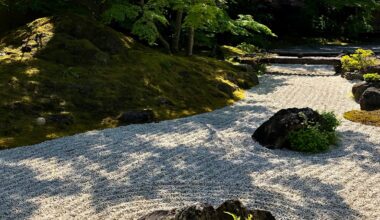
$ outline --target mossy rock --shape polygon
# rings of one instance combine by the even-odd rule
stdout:
[[[367,125],[377,126],[380,127],[380,110],[374,111],[368,111],[355,110],[347,112],[344,114],[344,118],[351,121],[361,123]]]
[[[99,48],[101,50],[113,54],[121,53],[126,46],[129,47],[133,44],[133,40],[130,38],[128,38],[110,28],[99,23],[89,18],[76,15],[66,15],[54,19],[55,23],[57,24],[55,32],[59,34],[60,33],[68,34],[75,38],[80,39],[87,39],[92,42],[92,44]]]
[[[41,51],[37,56],[43,59],[55,62],[61,64],[71,66],[75,65],[100,64],[104,65],[108,63],[110,58],[107,53],[103,52],[90,41],[86,39],[76,39],[64,34],[62,34],[55,37],[56,39],[51,44],[47,45],[46,49]]]
[[[256,84],[257,77],[245,73],[231,64],[207,57],[198,56],[190,57],[168,55],[136,43],[129,37],[115,31],[89,18],[74,15],[59,17],[38,19],[10,33],[0,40],[0,50],[8,53],[0,58],[0,116],[0,148],[7,148],[38,143],[47,140],[95,129],[100,129],[118,126],[117,116],[124,112],[135,110],[151,109],[158,121],[177,118],[211,111],[231,104],[243,98],[244,90]],[[219,90],[217,85],[223,83],[235,89],[231,93],[227,94]],[[31,52],[22,54],[20,50],[24,41],[33,47]],[[33,39],[37,33],[43,33],[42,45],[38,45]],[[38,125],[35,120],[40,117],[48,119],[46,125]],[[63,111],[71,117],[61,116]]]

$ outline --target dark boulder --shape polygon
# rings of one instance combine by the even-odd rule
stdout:
[[[71,114],[67,113],[63,113],[59,114],[55,114],[47,116],[46,119],[47,123],[50,123],[55,124],[60,127],[66,127],[71,125],[74,124],[74,118]]]
[[[175,217],[175,220],[212,220],[217,219],[217,215],[214,208],[210,205],[206,204],[197,204],[199,205],[195,205],[184,208],[178,211],[178,212]]]
[[[288,139],[288,135],[293,131],[297,131],[306,127],[306,121],[310,124],[314,124],[321,121],[321,117],[319,113],[309,108],[304,108],[300,109],[294,108],[284,109],[278,112],[267,121],[262,124],[254,133],[252,136],[252,138],[264,146],[273,149],[290,148],[290,143]]]
[[[352,92],[356,101],[359,102],[363,94],[367,89],[372,87],[379,88],[380,88],[380,83],[378,82],[361,82],[356,84],[355,84],[352,89]]]
[[[362,82],[355,84],[352,89],[352,92],[354,97],[357,102],[359,102],[359,101],[366,89],[367,89],[371,86],[366,82]]]
[[[367,89],[366,89],[361,98],[360,99],[360,105],[362,110],[371,111],[380,109],[380,90],[379,88],[371,87]]]
[[[219,90],[227,95],[231,98],[234,98],[234,93],[237,89],[237,86],[232,86],[226,83],[220,82],[217,86],[218,90]]]
[[[249,215],[253,216],[252,220],[276,220],[270,212],[261,210],[250,210],[243,206],[241,202],[236,200],[228,200],[215,210],[211,205],[205,204],[201,204],[189,206],[181,209],[175,209],[170,211],[166,211],[162,210],[153,212],[139,219],[140,220],[203,220],[233,220],[232,216],[224,212],[228,212],[234,214],[241,219],[248,219]]]
[[[376,66],[371,66],[365,69],[366,70],[362,73],[379,73],[380,75],[380,65],[374,65]]]
[[[28,53],[32,52],[32,47],[30,46],[24,46],[21,48],[21,52],[24,53]]]
[[[343,72],[343,77],[348,80],[364,80],[363,74],[359,72],[345,72],[344,74]]]
[[[155,116],[153,111],[148,109],[149,110],[126,111],[128,112],[126,112],[122,113],[117,119],[121,124],[138,124],[155,122],[156,121]]]

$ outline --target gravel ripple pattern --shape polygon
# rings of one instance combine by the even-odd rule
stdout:
[[[344,112],[359,107],[350,96],[351,83],[337,76],[297,76],[265,75],[260,78],[261,84],[246,93],[247,97],[234,105],[208,113],[180,119],[151,124],[133,125],[100,131],[93,131],[32,146],[0,151],[0,219],[135,219],[151,211],[179,207],[199,202],[207,202],[215,206],[227,199],[239,199],[249,207],[269,210],[279,219],[380,219],[380,128],[348,122],[341,117]],[[322,111],[333,111],[340,116],[342,123],[338,130],[341,137],[339,146],[326,153],[311,155],[283,150],[270,150],[262,147],[250,138],[257,127],[280,109],[290,107],[310,107]]]

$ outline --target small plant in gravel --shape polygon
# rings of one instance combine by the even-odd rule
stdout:
[[[380,82],[380,75],[376,73],[368,73],[363,76],[365,81],[368,82]]]
[[[228,212],[223,212],[229,215],[234,219],[232,220],[242,220],[241,217],[238,216],[232,213]],[[250,214],[249,213],[248,218],[244,219],[247,220],[253,220],[253,216],[254,215]]]
[[[289,134],[289,139],[291,146],[291,148],[297,151],[306,152],[316,153],[321,152],[328,150],[330,145],[333,145],[337,143],[338,139],[335,129],[339,126],[340,123],[333,112],[325,112],[321,114],[322,119],[319,123],[309,124],[306,119],[306,127],[300,130],[294,131]]]
[[[376,61],[375,56],[374,58],[374,53],[372,50],[358,49],[357,49],[354,54],[348,55],[343,56],[341,59],[342,67],[344,71],[348,72],[357,70],[361,71],[366,69],[370,66],[374,65]]]

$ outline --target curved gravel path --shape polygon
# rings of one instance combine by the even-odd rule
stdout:
[[[199,202],[207,202],[217,206],[226,199],[239,198],[249,207],[270,210],[279,219],[380,219],[380,128],[357,124],[344,120],[339,130],[342,140],[340,146],[327,153],[315,155],[309,155],[281,150],[272,151],[262,147],[252,141],[251,135],[258,126],[281,108],[296,107],[310,107],[320,110],[334,111],[339,115],[358,106],[349,96],[352,84],[338,76],[293,76],[267,75],[260,78],[262,84],[246,92],[248,97],[232,106],[212,112],[191,117],[154,124],[134,125],[101,131],[93,131],[32,146],[0,151],[0,219],[134,219],[150,211],[161,209],[169,209]]]

